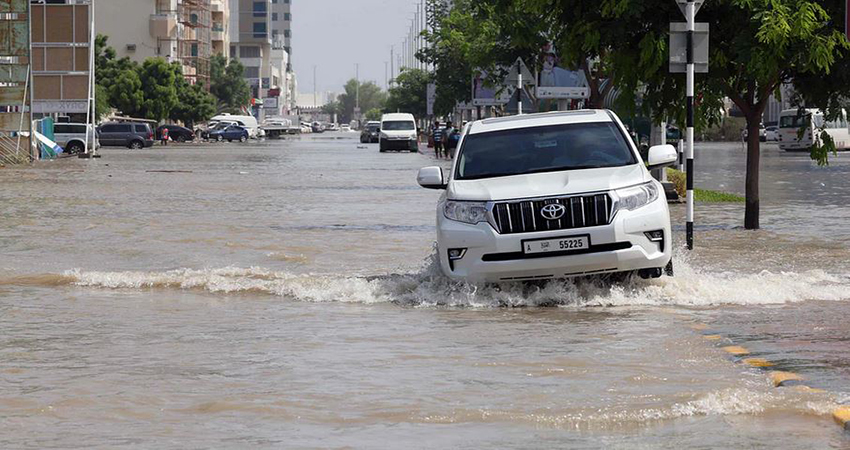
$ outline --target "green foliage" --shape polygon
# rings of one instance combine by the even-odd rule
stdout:
[[[170,64],[162,58],[150,58],[144,62],[139,73],[139,78],[142,84],[142,90],[144,99],[140,111],[145,117],[159,122],[169,117],[172,110],[177,104],[178,100],[177,93],[177,82],[183,78],[182,71],[178,63]]]
[[[174,120],[182,121],[187,127],[192,128],[196,122],[204,122],[214,116],[217,110],[215,97],[204,89],[200,84],[190,85],[184,81],[178,88],[178,104],[172,109],[170,117]]]
[[[731,203],[740,203],[745,201],[745,197],[735,194],[716,191],[701,189],[696,188],[694,192],[695,201],[702,202],[718,203],[722,202]],[[686,193],[686,173],[671,168],[667,168],[668,181],[672,183],[680,197],[684,198]]]
[[[233,113],[238,112],[242,107],[250,104],[251,98],[251,89],[244,77],[244,66],[238,61],[234,59],[228,63],[227,59],[221,55],[216,55],[211,58],[210,81],[210,93],[218,99],[219,109]]]
[[[374,109],[382,110],[387,100],[387,94],[378,86],[373,82],[369,81],[364,83],[360,81],[359,88],[359,104],[362,112],[366,112]],[[345,92],[339,95],[337,100],[341,106],[341,114],[340,123],[347,123],[354,118],[354,111],[357,101],[358,81],[355,79],[351,79],[346,84],[344,88]]]
[[[108,90],[101,85],[96,83],[95,88],[95,103],[94,107],[95,121],[97,121],[101,118],[108,114],[111,108],[109,94]]]
[[[381,109],[377,108],[372,108],[366,112],[365,116],[368,121],[380,121],[380,120],[382,116],[383,112]]]
[[[110,104],[123,113],[127,115],[134,116],[140,113],[144,103],[144,93],[142,90],[142,82],[136,70],[130,69],[125,69],[118,73],[112,82],[106,87]]]
[[[426,71],[418,69],[404,69],[395,80],[395,85],[389,91],[389,96],[386,103],[385,110],[388,112],[401,112],[410,113],[419,118],[424,118],[427,114],[427,87],[430,80],[430,76]]]

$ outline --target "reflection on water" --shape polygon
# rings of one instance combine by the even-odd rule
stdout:
[[[850,298],[845,200],[798,188],[815,174],[837,194],[847,187],[842,155],[824,172],[793,156],[765,153],[763,231],[741,231],[741,205],[698,205],[697,251],[676,253],[676,277],[611,284],[597,279],[519,286],[470,286],[447,281],[432,264],[436,192],[414,188],[417,168],[435,163],[427,154],[379,154],[374,146],[359,146],[356,133],[330,139],[304,138],[237,145],[178,146],[137,151],[106,149],[103,160],[65,160],[0,171],[0,249],[0,421],[9,432],[0,434],[0,448],[183,448],[188,441],[199,447],[510,448],[591,447],[824,448],[850,445],[828,418],[831,407],[847,398],[846,300]],[[719,332],[815,379],[831,393],[811,394],[771,389],[763,373],[734,363],[687,326],[694,321],[706,322]],[[711,146],[698,153],[699,181],[707,187],[737,186],[738,155],[735,147]],[[683,223],[683,207],[674,206],[674,222]],[[153,173],[149,170],[192,171],[188,173]]]

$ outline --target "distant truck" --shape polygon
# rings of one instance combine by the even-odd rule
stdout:
[[[289,117],[277,117],[267,118],[260,127],[261,129],[265,131],[267,137],[272,138],[278,138],[283,135],[292,135],[301,133],[300,121],[296,115],[294,119]]]

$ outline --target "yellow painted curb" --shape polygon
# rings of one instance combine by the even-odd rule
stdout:
[[[826,391],[821,389],[816,388],[812,388],[808,386],[802,385],[799,385],[789,388],[799,392],[810,393],[826,393]]]
[[[704,339],[711,340],[721,340],[723,336],[719,335],[703,335]]]
[[[833,411],[833,416],[836,422],[844,427],[844,429],[850,431],[850,407],[844,406],[845,407],[840,407]]]
[[[738,356],[743,355],[748,355],[749,351],[745,348],[740,346],[727,346],[722,348],[725,351],[730,354]]]
[[[753,367],[763,368],[764,367],[771,367],[775,365],[775,364],[765,359],[761,358],[747,358],[742,360],[744,363]]]
[[[774,384],[774,386],[778,387],[788,385],[794,383],[798,383],[804,380],[803,377],[795,373],[779,371],[774,371],[770,373],[771,380]]]

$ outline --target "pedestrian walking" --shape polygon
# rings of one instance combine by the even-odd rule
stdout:
[[[459,139],[459,131],[453,126],[452,122],[448,122],[446,127],[445,136],[445,152],[447,158],[452,159],[458,143]]]
[[[441,126],[439,121],[436,121],[434,125],[433,136],[435,152],[437,159],[441,158],[444,150],[443,142],[444,134],[444,130]]]
[[[161,134],[161,145],[166,146],[167,146],[168,141],[169,139],[168,128],[163,128]]]

